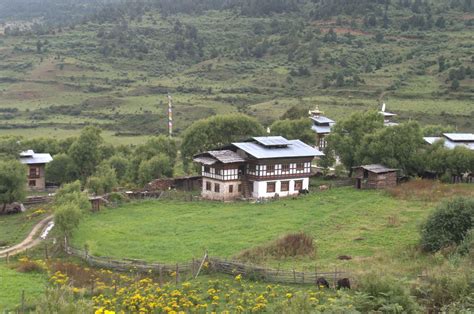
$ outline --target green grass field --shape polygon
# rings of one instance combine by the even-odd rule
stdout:
[[[34,299],[42,295],[46,284],[46,279],[45,275],[36,273],[20,273],[13,269],[10,269],[7,265],[0,261],[0,312],[2,313],[12,311],[21,304],[21,300],[22,292],[24,291],[26,305],[31,304]]]
[[[35,224],[47,216],[47,212],[38,212],[34,214],[35,210],[39,210],[41,208],[36,208],[27,211],[23,213],[12,215],[0,215],[0,247],[7,246],[11,246],[16,244],[22,241],[29,233]]]
[[[358,191],[351,188],[338,188],[325,192],[317,192],[305,197],[294,199],[287,199],[261,204],[237,203],[148,201],[128,204],[118,208],[106,209],[100,213],[88,215],[75,233],[73,244],[77,247],[82,247],[87,244],[92,254],[105,256],[133,258],[171,263],[202,257],[206,249],[212,256],[231,258],[243,250],[267,243],[287,233],[303,231],[314,237],[317,253],[315,258],[293,258],[266,261],[272,266],[281,265],[285,267],[312,268],[316,267],[329,269],[341,264],[345,267],[357,269],[381,257],[401,258],[398,254],[418,242],[418,226],[432,209],[432,204],[415,201],[404,201],[390,197],[383,192],[367,191]],[[336,259],[341,255],[353,256],[350,262],[341,262]]]

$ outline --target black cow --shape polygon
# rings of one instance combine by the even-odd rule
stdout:
[[[350,284],[350,280],[347,278],[342,278],[337,281],[337,289],[351,289]]]
[[[309,194],[309,190],[305,189],[301,189],[300,191],[299,189],[299,194]]]
[[[320,289],[323,288],[329,288],[329,283],[324,277],[320,277],[316,280],[316,284]]]

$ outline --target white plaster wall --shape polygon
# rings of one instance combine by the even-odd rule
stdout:
[[[276,193],[281,197],[298,194],[299,190],[295,190],[295,181],[302,180],[303,184],[302,189],[309,189],[309,178],[305,178],[295,178],[287,180],[280,180],[258,181],[254,181],[254,188],[252,196],[255,198],[269,198],[274,197]],[[275,193],[267,193],[267,182],[276,182],[275,189]],[[281,190],[281,181],[289,181],[289,191],[283,192]]]

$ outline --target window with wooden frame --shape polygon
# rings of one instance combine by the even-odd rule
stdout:
[[[35,187],[36,185],[36,180],[29,180],[29,186],[31,187]]]
[[[40,168],[36,167],[30,167],[29,170],[29,177],[32,178],[39,178],[40,176]]]
[[[303,171],[305,167],[304,168],[304,163],[297,163],[296,166],[296,170],[299,171]]]
[[[214,192],[219,193],[220,193],[220,184],[216,183],[214,185]]]
[[[211,191],[212,189],[212,183],[208,181],[206,183],[206,189],[207,191]]]
[[[299,191],[302,190],[303,186],[303,180],[296,180],[295,183],[294,189],[295,191]]]
[[[229,185],[229,193],[233,193],[233,185]]]
[[[288,172],[290,168],[289,164],[282,164],[282,172]]]
[[[274,173],[275,171],[275,165],[267,165],[266,168],[267,174],[270,173]]]
[[[240,184],[238,184],[238,191],[239,193],[242,192],[242,185]]]
[[[281,181],[281,190],[282,192],[286,192],[289,191],[289,181]]]
[[[210,166],[204,166],[204,172],[206,173],[210,173]]]
[[[275,192],[276,184],[275,182],[267,182],[267,193],[273,193]]]

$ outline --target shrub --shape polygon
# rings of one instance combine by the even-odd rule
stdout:
[[[313,242],[313,238],[309,235],[302,232],[298,232],[300,233],[288,234],[281,238],[276,241],[274,256],[283,257],[307,256],[314,255],[315,249]]]
[[[36,261],[31,260],[27,258],[24,258],[20,259],[18,264],[16,268],[16,271],[23,273],[27,273],[34,272],[40,273],[44,271],[44,265]]]
[[[36,308],[36,313],[89,313],[93,312],[93,306],[92,302],[84,298],[75,296],[73,291],[67,286],[62,286],[60,287],[55,287],[47,288],[44,294],[38,301]]]
[[[413,293],[426,308],[431,312],[438,312],[444,307],[455,307],[459,309],[466,306],[465,302],[473,304],[474,298],[474,294],[471,287],[473,279],[473,275],[468,264],[463,267],[456,268],[455,271],[449,271],[450,269],[443,268],[423,280],[422,284],[415,289]],[[457,313],[459,311],[452,311]]]
[[[399,280],[386,276],[381,276],[378,274],[373,273],[360,278],[359,284],[359,291],[363,293],[356,294],[355,303],[357,310],[365,313],[373,311],[378,311],[386,313],[414,313],[420,311],[419,307],[414,298],[410,294],[407,283],[405,281]]]
[[[474,218],[474,198],[457,198],[439,205],[434,213],[428,217],[421,230],[421,245],[424,251],[434,252],[448,246],[460,244],[470,229],[471,229]]]

